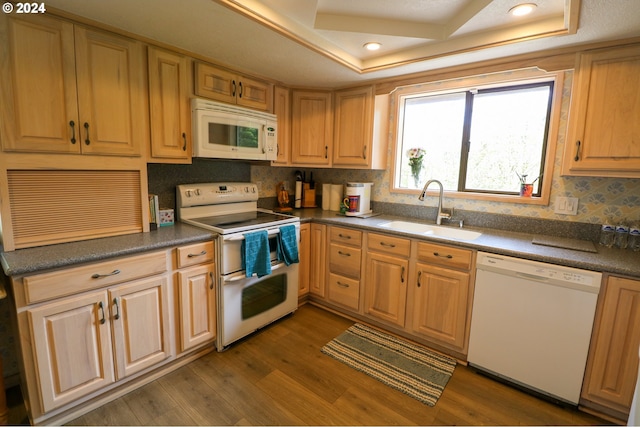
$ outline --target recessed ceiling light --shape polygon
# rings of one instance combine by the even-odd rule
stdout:
[[[375,42],[368,42],[363,45],[367,50],[374,51],[380,49],[381,45],[381,43]]]
[[[523,16],[528,14],[532,12],[537,6],[536,4],[532,3],[523,3],[525,4],[520,4],[510,9],[508,12],[514,16]]]

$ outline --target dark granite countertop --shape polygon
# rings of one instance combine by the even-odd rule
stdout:
[[[360,218],[341,216],[335,212],[318,209],[293,210],[294,215],[299,216],[303,222],[316,221],[327,224],[358,228],[364,230],[381,232],[482,251],[589,270],[623,275],[640,278],[640,252],[603,247],[595,245],[597,252],[593,253],[533,244],[532,240],[540,234],[506,231],[487,228],[467,227],[463,228],[483,233],[480,237],[471,241],[467,241],[429,236],[380,227],[383,223],[396,220],[418,222],[432,224],[432,221],[419,220],[386,214],[369,218]],[[185,224],[178,223],[173,226],[160,228],[150,232],[24,249],[8,252],[0,252],[0,259],[3,269],[8,276],[23,275],[43,270],[62,267],[175,246],[212,239],[213,234],[208,231]]]
[[[54,268],[66,267],[77,264],[99,261],[111,258],[202,241],[211,240],[213,235],[210,231],[177,222],[174,226],[161,227],[154,231],[111,237],[23,249],[7,252],[0,252],[0,261],[5,274],[9,276],[18,276]]]
[[[630,276],[640,278],[640,252],[636,252],[626,249],[606,248],[595,244],[595,253],[533,244],[532,240],[540,234],[506,231],[487,228],[469,227],[463,227],[465,229],[482,232],[481,236],[474,240],[468,241],[436,237],[382,227],[379,225],[391,221],[409,221],[435,225],[433,221],[427,221],[385,214],[368,218],[362,218],[342,216],[333,211],[325,211],[318,209],[295,210],[293,214],[300,217],[303,222],[312,220],[327,224],[358,228],[369,231],[375,231],[407,237],[416,238],[432,242],[446,244],[493,253],[589,270]]]

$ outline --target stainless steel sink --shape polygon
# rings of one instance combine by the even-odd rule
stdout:
[[[474,240],[481,236],[481,233],[469,230],[439,226],[407,221],[391,221],[386,223],[380,224],[380,226],[394,230],[416,233],[436,237],[440,237],[467,241]]]

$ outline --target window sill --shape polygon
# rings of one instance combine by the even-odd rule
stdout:
[[[446,198],[473,200],[478,200],[494,202],[520,204],[544,206],[548,206],[550,197],[548,193],[538,197],[523,197],[515,195],[504,195],[468,192],[446,191],[446,189],[442,195]],[[422,190],[412,189],[400,189],[396,188],[391,190],[392,193],[407,194],[415,194],[417,199]],[[428,190],[425,197],[438,197],[439,194],[437,190]]]

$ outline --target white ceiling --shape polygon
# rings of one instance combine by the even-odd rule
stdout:
[[[47,0],[47,7],[53,7],[202,55],[242,71],[272,78],[292,86],[338,87],[370,80],[560,47],[640,36],[640,0],[248,0]],[[510,8],[525,1],[537,4],[535,12],[522,20],[507,14]],[[377,52],[365,51],[363,43],[377,40],[383,47]]]

